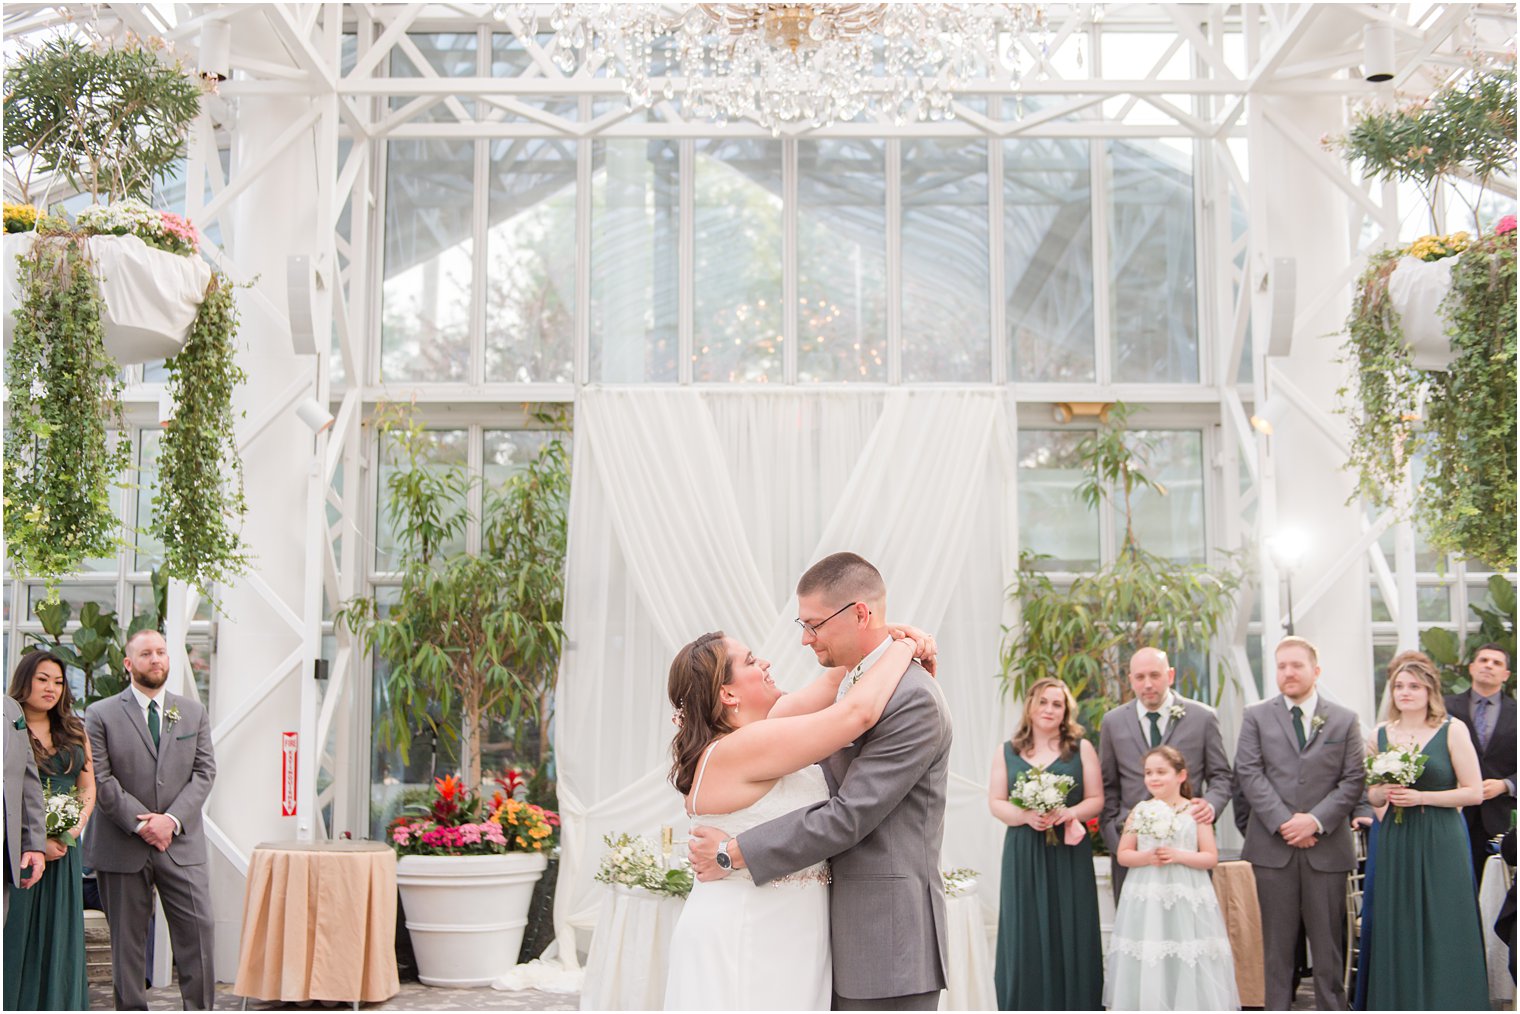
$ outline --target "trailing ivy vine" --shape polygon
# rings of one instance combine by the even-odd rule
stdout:
[[[16,574],[44,578],[54,599],[61,574],[78,570],[87,558],[113,555],[119,543],[119,522],[111,508],[110,487],[129,464],[129,446],[120,398],[122,386],[114,359],[105,352],[101,319],[102,302],[82,240],[73,237],[37,238],[30,255],[18,258],[21,301],[16,311],[14,335],[6,359],[8,417],[4,453],[4,532]]]
[[[1430,451],[1416,514],[1431,546],[1506,571],[1515,565],[1517,389],[1516,232],[1512,230],[1476,243],[1459,257],[1453,270],[1451,289],[1443,305],[1448,334],[1457,356],[1440,384],[1432,385],[1426,433]]]
[[[205,590],[247,569],[248,557],[239,532],[246,509],[240,456],[236,444],[232,392],[247,377],[235,360],[236,311],[233,284],[220,272],[214,274],[183,349],[168,361],[169,389],[177,406],[160,443],[158,458],[158,491],[154,499],[150,533],[163,544],[165,573]]]

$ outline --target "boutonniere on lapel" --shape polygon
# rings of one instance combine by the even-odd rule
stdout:
[[[164,710],[163,716],[166,729],[171,728],[181,718],[178,706],[172,706]]]
[[[1180,704],[1173,704],[1168,710],[1168,716],[1171,721],[1177,721],[1183,718],[1186,713],[1186,708]]]
[[[1325,716],[1317,714],[1310,722],[1311,735],[1318,733],[1326,723]]]

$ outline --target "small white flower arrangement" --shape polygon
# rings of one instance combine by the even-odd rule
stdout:
[[[962,867],[950,870],[940,870],[946,896],[950,898],[961,897],[975,893],[980,874],[976,870]]]
[[[1042,768],[1032,767],[1019,776],[1009,796],[1010,802],[1024,809],[1043,814],[1052,812],[1065,806],[1066,797],[1075,785],[1073,776],[1052,774]],[[1046,828],[1046,844],[1058,844],[1055,828]]]
[[[164,711],[163,716],[167,728],[171,727],[180,720],[181,715],[177,706],[171,706]]]
[[[1174,703],[1168,710],[1169,719],[1174,722],[1184,717],[1186,713],[1186,709],[1181,703]]]
[[[1318,732],[1325,725],[1327,720],[1323,714],[1316,714],[1310,723],[1311,731],[1311,735]]]
[[[78,795],[78,790],[75,788],[66,793],[49,793],[45,798],[45,813],[46,837],[62,841],[71,846],[75,844],[73,832],[81,822],[83,814],[83,805]]]
[[[603,857],[594,877],[596,881],[613,885],[643,889],[655,894],[686,898],[693,885],[693,877],[685,857],[672,857],[670,868],[666,868],[653,842],[644,836],[622,833],[603,835],[603,841],[609,850]]]
[[[1411,743],[1403,746],[1394,745],[1385,751],[1367,756],[1365,760],[1366,780],[1368,785],[1393,785],[1406,787],[1414,784],[1423,772],[1428,758],[1422,750]],[[1402,823],[1403,807],[1394,806],[1395,823]]]
[[[1159,842],[1171,841],[1180,829],[1185,815],[1177,812],[1170,805],[1159,799],[1148,799],[1136,805],[1126,821],[1125,830],[1140,837],[1153,839]]]

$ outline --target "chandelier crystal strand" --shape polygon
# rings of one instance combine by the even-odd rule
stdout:
[[[620,80],[633,107],[648,107],[658,98],[680,101],[686,115],[719,123],[748,118],[777,134],[787,124],[820,127],[866,114],[899,123],[952,118],[956,91],[971,81],[987,80],[993,88],[1017,83],[1019,66],[1011,35],[1044,30],[1043,8],[1032,4],[785,4],[559,4],[551,15],[552,57],[565,74],[602,71]],[[528,26],[530,15],[520,14],[518,22]],[[512,5],[515,13],[532,5]]]

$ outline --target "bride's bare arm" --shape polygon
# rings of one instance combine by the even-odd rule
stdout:
[[[782,696],[772,708],[767,717],[774,718],[790,717],[822,711],[835,702],[840,684],[848,670],[842,667],[829,668],[818,678],[802,689]],[[888,624],[886,629],[894,639],[911,638],[917,643],[918,649],[915,656],[927,667],[932,665],[935,651],[934,639],[926,633],[910,625]]]
[[[878,721],[918,648],[916,642],[908,638],[895,641],[842,699],[818,712],[752,722],[728,736],[722,750],[715,752],[714,764],[720,763],[729,775],[750,782],[765,782],[799,770],[830,755],[856,739]]]

